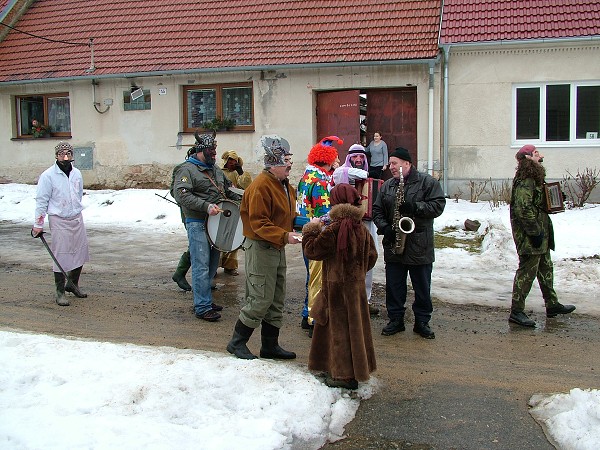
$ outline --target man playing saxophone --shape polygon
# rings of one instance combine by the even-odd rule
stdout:
[[[446,202],[440,183],[430,175],[418,171],[412,164],[412,158],[406,148],[398,147],[389,157],[389,167],[393,176],[383,184],[373,205],[373,219],[379,233],[384,236],[383,243],[386,280],[386,306],[388,313],[389,323],[382,329],[382,334],[388,336],[405,330],[404,320],[407,291],[407,278],[409,274],[415,294],[415,300],[412,306],[415,320],[413,331],[426,339],[434,339],[435,335],[429,325],[433,309],[430,292],[433,263],[435,259],[433,222],[444,210]],[[413,225],[406,218],[410,218],[414,222],[414,230],[409,232]]]

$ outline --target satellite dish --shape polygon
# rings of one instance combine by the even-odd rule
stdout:
[[[138,88],[134,90],[130,93],[132,101],[134,101],[144,96],[143,90],[140,88]]]

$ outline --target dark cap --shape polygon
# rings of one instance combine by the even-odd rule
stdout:
[[[405,161],[407,161],[412,163],[412,159],[407,149],[406,149],[402,147],[397,147],[392,154],[388,155],[391,157],[395,157]]]

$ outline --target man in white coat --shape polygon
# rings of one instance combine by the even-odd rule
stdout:
[[[43,232],[43,226],[47,215],[52,236],[50,247],[62,269],[66,272],[75,287],[66,284],[66,279],[59,267],[54,262],[53,267],[56,289],[56,303],[61,306],[69,306],[70,302],[65,296],[65,291],[70,292],[80,298],[84,298],[88,295],[80,292],[78,285],[83,264],[89,260],[89,253],[87,236],[82,214],[83,182],[81,172],[73,166],[73,148],[68,142],[59,142],[55,149],[56,162],[41,174],[37,187],[35,216],[34,223],[31,233],[33,237],[39,237]]]

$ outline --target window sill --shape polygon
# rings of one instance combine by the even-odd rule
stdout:
[[[53,136],[34,138],[30,136],[25,136],[21,137],[11,138],[11,141],[34,141],[55,140],[65,140],[70,139],[72,138],[71,134],[66,136]]]

